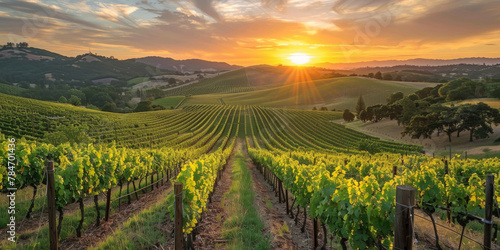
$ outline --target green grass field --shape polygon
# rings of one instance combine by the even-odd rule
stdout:
[[[149,80],[149,77],[137,77],[127,81],[127,86],[130,87],[134,86],[135,85]]]
[[[181,101],[186,97],[182,96],[172,96],[168,97],[157,99],[152,102],[152,104],[160,105],[168,109],[169,109],[172,107],[176,107],[180,101]]]
[[[312,109],[314,107],[320,107],[325,106],[330,110],[334,108],[338,110],[349,109],[353,110],[360,95],[363,95],[366,105],[382,104],[386,103],[386,99],[391,93],[400,91],[406,94],[413,93],[420,88],[396,82],[357,77],[348,77],[346,78],[335,78],[285,84],[279,86],[266,89],[249,92],[226,94],[214,94],[194,96],[182,105],[201,104],[218,104],[217,99],[222,98],[226,104],[251,105],[257,105],[287,108]]]

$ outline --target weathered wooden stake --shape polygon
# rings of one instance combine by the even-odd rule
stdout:
[[[314,245],[313,249],[316,249],[318,246],[318,226],[317,219],[313,219],[313,239]]]
[[[108,221],[109,217],[110,208],[111,194],[111,189],[112,188],[108,189],[107,196],[106,204],[105,217],[105,221]]]
[[[127,184],[127,194],[128,194],[127,196],[128,200],[128,204],[131,204],[131,197],[130,197],[131,195],[129,190],[130,190],[129,186],[130,188],[130,181],[128,181]]]
[[[57,233],[56,214],[55,192],[54,171],[54,161],[47,161],[47,193],[48,205],[49,227],[50,249],[53,250],[58,250],[58,237]]]
[[[279,203],[283,202],[282,201],[281,188],[281,182],[278,178],[277,182],[278,188]]]
[[[132,181],[133,186],[135,195],[136,196],[136,200],[139,200],[138,193],[136,188],[135,181]]]
[[[285,189],[286,192],[285,193],[286,207],[287,216],[289,213],[289,201],[288,194],[288,190]]]
[[[485,192],[486,196],[485,215],[484,232],[484,243],[485,249],[491,249],[492,241],[492,218],[493,206],[494,184],[494,177],[492,174],[488,174],[487,177],[486,184],[486,188]]]
[[[393,249],[404,249],[409,250],[413,249],[414,236],[413,227],[413,222],[415,199],[415,193],[416,189],[411,186],[402,185],[398,185],[396,191],[396,205],[394,235],[394,245]]]
[[[393,176],[394,178],[397,174],[397,166],[393,166]]]
[[[154,189],[154,173],[151,173],[151,178],[150,176],[151,180],[151,191],[155,190]]]
[[[175,250],[182,250],[184,249],[183,244],[184,246],[183,227],[183,220],[182,207],[183,203],[182,198],[183,200],[182,187],[182,183],[175,183],[174,187],[175,201],[175,212],[174,216],[175,232],[175,239],[174,237],[175,245]]]

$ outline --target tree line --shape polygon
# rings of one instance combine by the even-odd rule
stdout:
[[[469,140],[486,138],[493,133],[492,124],[498,125],[500,122],[500,111],[484,103],[455,105],[448,102],[464,100],[472,98],[491,97],[500,92],[500,87],[490,88],[483,83],[466,78],[460,78],[444,84],[440,84],[434,87],[427,87],[406,96],[401,92],[392,93],[387,99],[387,103],[369,106],[366,106],[362,96],[359,97],[356,106],[356,112],[357,118],[364,122],[370,121],[377,122],[385,118],[398,121],[398,125],[403,125],[404,129],[402,133],[403,136],[408,135],[415,139],[422,137],[429,138],[436,133],[438,134],[445,133],[451,143],[454,132],[458,138],[461,132],[470,131],[470,136]],[[343,115],[344,120],[348,122],[355,120],[355,115],[346,109]]]

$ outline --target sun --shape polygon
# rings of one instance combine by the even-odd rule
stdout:
[[[304,53],[292,53],[287,59],[291,60],[293,63],[299,65],[307,63],[310,61],[311,56],[308,55]]]

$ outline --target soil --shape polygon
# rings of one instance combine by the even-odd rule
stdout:
[[[234,150],[227,164],[222,177],[212,196],[212,202],[207,205],[207,209],[197,227],[198,234],[194,243],[195,249],[225,249],[224,244],[228,243],[221,237],[224,220],[228,217],[220,203],[224,198],[224,194],[229,191],[232,181],[232,165],[234,161],[234,154],[239,148],[243,148],[243,156],[248,159],[245,163],[252,175],[253,187],[255,194],[254,205],[257,209],[261,218],[265,226],[262,234],[270,234],[271,238],[271,249],[312,249],[310,237],[307,235],[312,235],[312,221],[308,218],[306,224],[306,233],[300,231],[304,217],[302,212],[299,216],[299,224],[295,227],[294,222],[286,213],[286,207],[285,203],[279,203],[278,199],[274,194],[270,185],[266,182],[256,167],[251,161],[246,149],[241,140],[238,140]],[[282,228],[285,222],[288,226],[290,232],[284,232]],[[321,238],[318,245],[322,245]],[[271,206],[267,207],[270,201]],[[318,238],[322,237],[321,233]]]
[[[227,217],[227,216],[220,202],[224,200],[224,194],[229,191],[232,183],[232,167],[234,160],[234,154],[241,146],[241,141],[237,139],[236,144],[230,157],[226,164],[224,171],[213,193],[211,200],[207,205],[206,212],[202,213],[201,219],[196,228],[197,233],[194,245],[195,249],[214,249],[219,248],[226,242],[221,238],[223,223]]]
[[[40,230],[40,228],[48,224],[48,217],[47,208],[45,208],[41,211],[33,211],[30,218],[22,218],[20,222],[16,222],[16,234],[20,235],[34,233]],[[64,215],[70,215],[79,210],[79,203],[75,202],[63,208]],[[90,205],[92,210],[94,207],[94,200],[93,196],[84,198],[85,207]],[[7,239],[7,230],[1,230],[0,235],[1,239]],[[99,203],[105,202],[105,193],[99,195]],[[41,192],[45,193],[45,185],[43,188],[39,188],[38,190],[39,194]],[[20,238],[18,242],[22,244],[24,239]],[[56,217],[57,219],[60,213],[56,212]],[[29,238],[32,236],[28,236],[28,240]],[[46,197],[45,195],[42,197]]]
[[[62,249],[87,249],[92,246],[96,246],[100,242],[106,239],[108,235],[113,233],[117,229],[132,216],[145,209],[154,205],[162,200],[162,196],[166,196],[172,188],[171,184],[167,181],[164,185],[157,188],[144,194],[139,194],[139,200],[133,200],[129,205],[126,198],[122,199],[121,205],[119,211],[111,215],[110,216],[108,221],[101,220],[101,224],[98,228],[95,223],[87,227],[80,238],[74,235],[60,242],[59,247]],[[135,195],[130,196],[135,199]]]
[[[300,211],[297,226],[294,221],[286,212],[286,202],[279,203],[279,199],[273,191],[272,186],[266,182],[264,178],[252,161],[247,161],[246,164],[252,173],[255,196],[254,204],[257,208],[261,217],[265,224],[265,228],[266,232],[271,234],[271,249],[313,249],[312,234],[313,236],[313,222],[308,215],[306,222],[306,229],[304,233],[300,232],[304,221],[304,215],[302,207]],[[319,232],[318,237],[318,250],[323,244],[323,231],[319,222],[318,227]],[[282,228],[286,222],[290,232],[283,232]],[[244,154],[245,158],[250,158],[245,148]],[[289,205],[292,204],[291,194],[289,194]],[[298,209],[293,209],[294,213]]]

